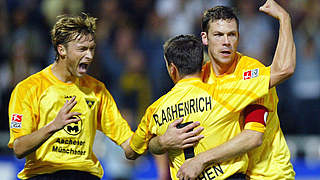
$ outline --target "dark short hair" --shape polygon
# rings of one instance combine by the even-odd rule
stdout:
[[[204,12],[202,18],[202,32],[207,32],[208,34],[209,24],[210,22],[214,22],[213,21],[222,19],[223,20],[230,20],[235,19],[237,24],[237,28],[239,29],[239,21],[233,9],[229,7],[223,6],[217,6],[213,8],[211,8],[209,9]]]
[[[166,60],[168,64],[173,63],[177,68],[181,76],[183,76],[196,73],[201,71],[203,60],[203,45],[200,39],[193,35],[178,35],[166,41],[163,47],[164,47],[164,55]]]

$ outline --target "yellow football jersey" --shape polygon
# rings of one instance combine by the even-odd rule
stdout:
[[[41,128],[56,118],[56,116],[66,101],[76,96],[77,105],[70,111],[82,113],[79,122],[66,125],[64,128],[55,133],[35,151],[26,156],[26,161],[24,169],[18,175],[19,178],[24,179],[29,178],[35,175],[54,172],[60,170],[75,170],[86,171],[101,178],[103,175],[103,170],[98,160],[92,151],[92,148],[97,128],[119,145],[126,141],[133,133],[127,123],[122,117],[118,110],[115,102],[103,83],[87,75],[82,78],[77,79],[75,83],[65,83],[57,79],[52,73],[51,65],[43,70],[31,76],[18,84],[12,93],[9,106],[10,139],[8,146],[12,149],[14,140],[22,136],[27,135]]]
[[[229,85],[227,86],[223,83],[216,81],[214,85],[210,85],[202,82],[200,78],[190,78],[181,80],[174,86],[172,90],[152,104],[147,110],[131,140],[130,145],[133,150],[140,154],[144,153],[147,149],[149,140],[155,135],[162,135],[166,132],[168,125],[178,118],[183,117],[185,122],[195,121],[199,121],[201,126],[204,127],[203,134],[205,138],[200,141],[194,148],[194,154],[196,155],[219,145],[233,137],[241,131],[238,121],[235,121],[230,117],[256,99],[265,95],[268,91],[270,76],[270,69],[267,68],[260,71],[258,76],[251,79],[245,80],[237,76],[228,76]],[[245,155],[238,158],[218,164],[213,164],[202,172],[199,178],[210,179],[215,178],[220,179],[224,179],[238,172],[245,173],[247,168],[247,156]],[[185,156],[182,150],[169,150],[170,169],[172,179],[177,179],[176,175],[178,170],[185,160]]]
[[[290,161],[290,152],[286,143],[285,138],[281,130],[280,125],[279,118],[277,114],[277,110],[278,98],[275,87],[270,89],[268,94],[254,102],[253,104],[259,104],[265,106],[269,111],[266,124],[266,128],[264,130],[264,137],[263,142],[261,146],[249,152],[248,151],[249,161],[247,175],[249,175],[250,179],[254,179],[258,180],[265,179],[294,179],[295,173],[293,169],[292,165]],[[231,75],[241,76],[241,75],[245,78],[250,78],[250,74],[253,70],[257,69],[265,68],[265,66],[257,60],[246,56],[244,56],[239,53],[237,55],[237,62],[235,70]],[[213,71],[211,61],[204,66],[203,73],[204,71],[203,80],[211,85],[211,83],[215,84],[216,81],[225,81],[225,76],[216,76]],[[241,124],[244,119],[243,115],[239,112],[239,113],[234,114],[234,119],[239,119]],[[247,126],[246,129],[257,130],[254,126]],[[258,126],[261,127],[258,123],[254,123]]]

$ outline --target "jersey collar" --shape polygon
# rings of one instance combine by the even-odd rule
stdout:
[[[79,78],[76,78],[76,79],[75,83],[66,83],[60,80],[53,74],[52,69],[53,64],[52,64],[48,66],[47,69],[48,74],[50,78],[51,79],[55,82],[62,85],[66,85],[71,86],[69,85],[79,84]]]

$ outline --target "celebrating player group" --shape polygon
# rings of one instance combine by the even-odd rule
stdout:
[[[155,155],[167,153],[169,158],[171,179],[226,179],[230,180],[253,179],[262,180],[294,179],[295,173],[290,162],[290,153],[280,126],[277,110],[278,99],[275,86],[287,79],[294,73],[296,61],[296,52],[292,32],[290,15],[273,0],[267,0],[259,10],[279,20],[279,36],[272,64],[267,67],[256,60],[237,51],[239,40],[239,21],[231,7],[217,6],[206,10],[202,17],[202,31],[199,37],[192,35],[178,35],[167,40],[163,46],[165,61],[168,73],[175,85],[171,90],[148,107],[136,131],[132,132],[127,122],[121,115],[113,98],[103,83],[88,75],[87,71],[94,58],[96,43],[95,37],[96,19],[84,13],[80,16],[60,16],[51,31],[52,44],[56,52],[55,62],[46,68],[22,81],[13,90],[9,105],[10,139],[8,145],[14,152],[18,158],[26,158],[24,169],[17,175],[21,179],[43,180],[48,179],[101,179],[103,175],[102,167],[92,150],[96,130],[100,130],[123,149],[128,159],[136,159],[148,150]],[[204,46],[207,46],[210,62],[204,63]]]

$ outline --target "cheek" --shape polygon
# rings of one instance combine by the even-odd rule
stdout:
[[[215,53],[217,52],[218,46],[217,44],[213,43],[211,43],[210,50]]]
[[[237,47],[238,45],[238,41],[239,43],[238,38],[236,38],[234,39],[232,45],[233,43],[233,47]]]

